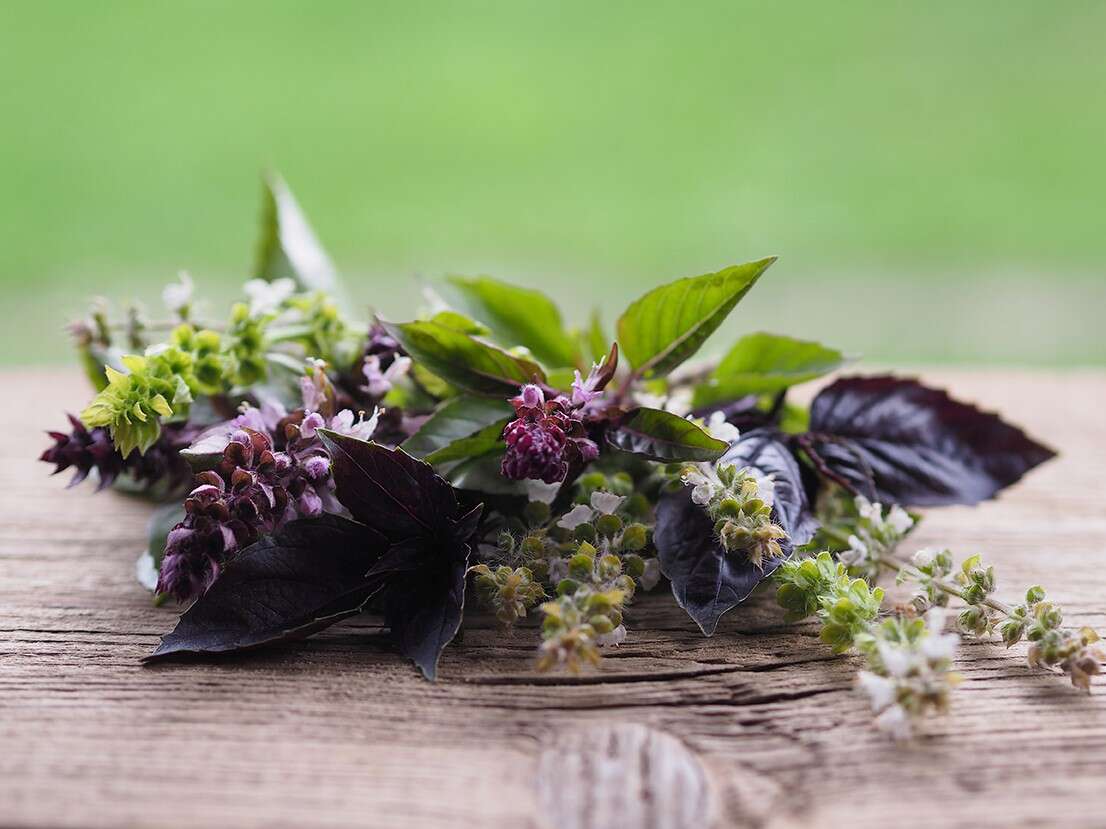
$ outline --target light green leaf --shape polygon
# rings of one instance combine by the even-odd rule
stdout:
[[[591,358],[594,363],[598,363],[609,352],[610,340],[604,331],[598,309],[593,309],[589,322],[586,338]]]
[[[729,448],[729,444],[713,437],[694,422],[662,410],[641,407],[630,411],[615,427],[608,430],[607,441],[617,448],[661,462],[686,461],[713,461],[722,456]]]
[[[462,314],[448,310],[443,310],[431,317],[430,321],[462,333],[477,336],[485,336],[491,333],[486,326]]]
[[[461,438],[423,458],[426,462],[436,466],[442,464],[483,456],[495,452],[502,453],[505,447],[502,437],[504,429],[510,418],[504,418],[467,437]]]
[[[666,374],[696,352],[710,334],[714,332],[767,268],[776,260],[774,256],[757,261],[730,267],[716,273],[680,279],[649,292],[630,305],[617,323],[618,339],[624,353],[639,376]]]
[[[281,176],[271,172],[264,179],[261,233],[257,247],[254,276],[270,282],[280,278],[292,278],[300,291],[322,291],[340,299],[343,293],[336,269],[313,231],[297,201]]]
[[[504,397],[516,394],[520,385],[532,382],[544,382],[545,375],[537,364],[504,351],[467,335],[433,322],[421,321],[401,324],[382,323],[388,331],[414,360],[439,377],[459,387],[478,394]]]
[[[697,407],[750,394],[773,394],[794,385],[809,381],[840,368],[848,361],[842,352],[816,343],[768,333],[755,333],[743,337],[725,356],[705,383],[695,389],[694,403]]]
[[[485,276],[472,277],[452,276],[448,280],[460,293],[471,315],[488,326],[496,340],[506,347],[525,346],[541,362],[551,368],[575,365],[578,358],[577,349],[572,337],[566,332],[559,309],[549,298],[539,291],[516,286]]]
[[[422,425],[419,430],[402,444],[402,448],[412,456],[433,463],[473,456],[491,450],[497,442],[505,422],[513,410],[506,401],[467,395],[463,395],[443,402]],[[492,427],[498,428],[488,449],[481,449],[488,442],[483,439],[484,431]],[[477,438],[482,439],[477,443],[471,442]]]

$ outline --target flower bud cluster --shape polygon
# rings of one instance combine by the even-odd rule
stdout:
[[[124,458],[136,449],[142,454],[155,443],[160,434],[162,420],[174,416],[179,418],[186,414],[193,398],[185,377],[191,362],[191,356],[172,346],[145,357],[130,354],[121,358],[127,373],[105,366],[107,385],[80,415],[81,420],[90,430],[101,426],[109,431],[113,443]]]
[[[893,551],[896,546],[914,525],[914,519],[897,504],[885,512],[880,502],[871,502],[862,496],[856,496],[854,500],[856,515],[852,523],[853,532],[847,538],[848,547],[838,553],[838,558],[846,564],[852,574],[872,579],[878,574],[882,558]]]
[[[916,582],[917,586],[910,604],[918,614],[923,613],[932,607],[947,607],[950,597],[949,593],[941,588],[941,582],[949,576],[953,568],[953,560],[951,552],[947,550],[935,551],[927,549],[920,549],[912,556],[910,568],[902,568],[896,576],[896,583]]]
[[[410,370],[413,361],[404,352],[400,344],[377,322],[370,329],[362,360],[361,371],[364,385],[360,386],[360,391],[373,400],[380,400],[393,388],[394,384]]]
[[[977,554],[969,557],[962,562],[960,570],[955,574],[955,582],[961,587],[960,596],[969,605],[958,615],[958,626],[962,632],[980,636],[988,635],[993,631],[997,618],[997,611],[985,603],[992,595],[996,588],[996,580],[993,567],[983,565],[981,556]]]
[[[98,491],[110,486],[120,475],[125,475],[145,490],[159,485],[158,493],[166,496],[183,488],[192,478],[191,466],[180,455],[181,450],[187,448],[199,431],[186,423],[168,424],[162,431],[157,441],[143,454],[133,452],[124,458],[116,448],[106,429],[99,427],[89,430],[75,416],[67,415],[72,429],[67,433],[53,431],[47,432],[55,443],[41,454],[40,461],[55,464],[54,475],[71,467],[75,471],[68,486],[76,486],[95,470],[98,481]]]
[[[714,532],[722,546],[728,553],[745,555],[757,568],[762,568],[765,560],[782,556],[783,552],[780,541],[787,538],[786,532],[772,520],[772,490],[770,481],[757,479],[748,469],[738,469],[732,465],[715,465],[702,463],[681,467],[679,475],[684,485],[692,487],[691,500],[704,509],[714,523]]]
[[[506,425],[503,435],[507,447],[501,465],[501,473],[511,480],[537,479],[549,484],[564,481],[570,466],[586,464],[599,456],[598,446],[587,435],[582,416],[582,404],[575,404],[567,396],[559,395],[547,400],[541,387],[534,385],[524,385],[519,395],[510,400],[515,409],[516,418]]]
[[[321,363],[315,363],[300,385],[306,407],[286,415],[281,407],[247,408],[238,418],[204,434],[212,441],[214,432],[223,431],[226,443],[215,469],[196,475],[197,486],[185,501],[186,517],[168,535],[157,589],[182,601],[201,595],[213,582],[222,566],[236,552],[293,519],[317,517],[324,512],[344,512],[334,493],[330,458],[317,433],[322,427],[367,440],[372,436],[379,414],[358,418],[347,408],[328,418],[313,407],[333,412],[333,392]]]
[[[498,620],[505,626],[510,626],[526,616],[528,610],[546,595],[542,585],[535,580],[533,572],[529,568],[521,567],[513,568],[503,565],[493,569],[484,563],[471,568],[479,599],[483,604],[493,610]]]
[[[858,640],[858,647],[868,660],[868,670],[858,673],[858,687],[868,696],[876,716],[876,726],[898,740],[908,739],[921,719],[928,714],[945,712],[948,707],[950,691],[960,680],[960,676],[949,671],[959,643],[957,635],[943,633],[945,610],[933,607],[924,618],[905,616],[891,619],[872,627],[870,632]]]
[[[632,596],[634,583],[631,577],[621,574],[621,563],[615,555],[603,556],[597,560],[582,550],[570,564],[570,577],[559,584],[557,598],[540,606],[544,617],[542,627],[543,642],[540,648],[537,666],[543,672],[560,666],[577,673],[585,665],[599,663],[601,646],[621,644],[626,633],[623,623],[623,608]],[[601,587],[584,584],[588,580],[601,582]]]
[[[884,594],[881,588],[873,588],[862,578],[851,579],[844,564],[834,560],[830,552],[824,551],[813,558],[785,561],[775,573],[774,578],[778,585],[776,597],[778,604],[785,608],[787,621],[797,621],[815,614],[822,623],[820,638],[838,654],[850,649],[867,634],[871,625],[877,617]]]

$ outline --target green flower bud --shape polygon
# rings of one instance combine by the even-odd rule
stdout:
[[[598,536],[595,526],[590,523],[582,523],[577,525],[574,531],[574,536],[578,541],[595,542]]]
[[[640,556],[632,553],[624,558],[624,565],[626,573],[635,579],[640,579],[644,574],[646,567],[644,559]]]
[[[598,516],[595,522],[596,527],[599,533],[606,538],[611,539],[621,531],[623,527],[623,521],[616,515],[608,514]]]
[[[523,513],[525,519],[530,526],[537,526],[548,522],[551,513],[549,505],[543,502],[537,501],[531,501],[526,506]]]
[[[648,539],[647,529],[643,524],[634,523],[625,527],[622,534],[621,545],[623,550],[632,551],[639,551],[645,547]]]
[[[590,579],[593,573],[594,557],[583,552],[579,552],[569,560],[568,568],[569,576],[579,581],[586,581]]]
[[[589,623],[599,635],[609,633],[614,630],[615,626],[607,615],[595,615],[589,618]]]
[[[611,554],[607,554],[602,557],[599,562],[599,569],[600,577],[604,579],[610,579],[619,575],[622,571],[622,562],[618,556]]]
[[[579,583],[573,579],[569,578],[564,578],[556,585],[556,591],[559,596],[564,596],[574,594],[579,588]]]

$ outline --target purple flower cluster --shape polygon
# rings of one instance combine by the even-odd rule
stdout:
[[[516,419],[507,424],[503,435],[507,448],[501,464],[501,473],[512,480],[538,479],[550,484],[564,480],[572,463],[588,463],[598,457],[598,447],[587,435],[580,409],[593,398],[574,393],[572,400],[561,394],[547,401],[542,389],[535,385],[522,386],[520,395],[510,400],[516,411]]]
[[[67,415],[72,428],[69,433],[53,431],[47,432],[55,443],[41,454],[40,461],[55,464],[54,475],[72,467],[75,471],[68,486],[77,486],[95,469],[99,480],[98,491],[110,486],[121,474],[127,474],[137,482],[148,487],[164,482],[169,492],[181,489],[191,478],[191,469],[179,453],[190,445],[199,430],[187,424],[179,423],[164,426],[157,442],[144,454],[133,451],[124,459],[112,442],[108,430],[103,428],[87,429],[79,419],[72,415]]]
[[[406,355],[398,342],[378,322],[370,329],[361,368],[364,381],[364,385],[359,386],[359,390],[373,400],[380,400],[390,391],[394,383],[408,371],[411,365],[411,359]]]
[[[197,485],[185,501],[186,518],[169,532],[157,587],[158,592],[170,594],[182,602],[200,595],[214,582],[224,564],[237,552],[291,520],[317,517],[324,512],[345,513],[334,493],[330,458],[317,433],[321,427],[363,439],[371,438],[377,422],[376,413],[367,420],[346,409],[329,418],[305,407],[288,414],[276,403],[259,408],[247,408],[239,417],[202,435],[196,445],[221,446],[222,455],[214,469],[195,476]],[[303,380],[302,389],[305,404],[332,412],[333,394],[321,368]]]

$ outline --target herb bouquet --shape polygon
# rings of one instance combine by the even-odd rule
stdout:
[[[808,408],[789,401],[788,388],[840,369],[848,362],[839,350],[789,337],[753,332],[711,365],[688,362],[775,260],[765,259],[662,285],[628,305],[610,336],[595,313],[584,331],[566,328],[557,307],[541,293],[486,278],[450,277],[413,322],[348,320],[336,273],[285,185],[269,180],[255,276],[221,324],[200,313],[187,275],[163,292],[170,320],[153,323],[134,307],[114,319],[103,302],[71,329],[96,396],[41,457],[80,480],[145,492],[160,501],[137,573],[157,598],[189,605],[149,659],[231,652],[306,636],[366,609],[382,614],[396,649],[433,680],[441,651],[458,634],[466,601],[487,607],[506,629],[537,616],[536,668],[579,670],[628,637],[624,611],[637,595],[664,583],[706,636],[762,582],[772,582],[788,620],[818,617],[822,640],[836,652],[858,651],[868,663],[858,679],[885,730],[906,737],[920,717],[947,705],[957,635],[944,630],[943,609],[956,597],[960,633],[1031,641],[1030,662],[1062,668],[1082,688],[1100,668],[1093,631],[1065,629],[1060,610],[1035,586],[1013,607],[995,599],[995,572],[974,555],[957,567],[946,550],[901,557],[897,548],[919,517],[907,508],[976,503],[991,497],[1054,454],[1012,425],[913,380],[889,376],[842,376],[821,390]],[[918,588],[910,604],[887,609],[875,580],[884,568]]]

